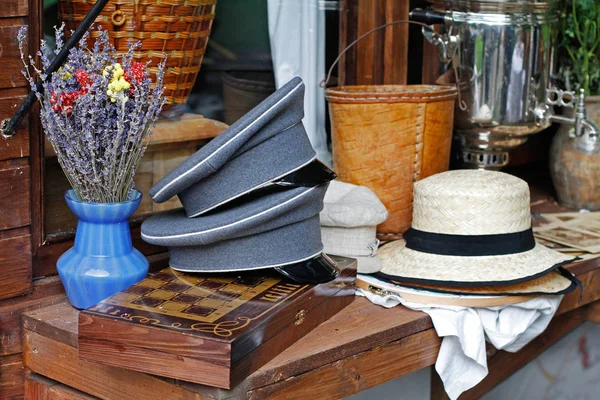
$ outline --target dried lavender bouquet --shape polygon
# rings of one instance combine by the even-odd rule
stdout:
[[[34,91],[36,87],[33,75],[37,74],[43,81],[44,93],[36,92],[41,105],[41,120],[46,136],[53,147],[62,168],[78,198],[84,202],[110,203],[126,201],[134,186],[133,177],[147,146],[158,117],[165,102],[163,81],[165,64],[164,60],[156,69],[156,81],[154,85],[148,70],[149,66],[133,61],[134,51],[140,44],[133,44],[121,60],[117,59],[115,48],[110,43],[107,31],[103,31],[96,40],[92,49],[87,46],[89,31],[71,52],[62,68],[47,78],[42,71],[47,69],[51,61],[48,55],[53,53],[43,40],[39,54],[43,70],[37,69],[31,55],[27,61],[24,54],[26,30],[22,28],[18,37],[22,59],[26,69],[23,73]],[[56,55],[64,44],[64,25],[56,30]]]

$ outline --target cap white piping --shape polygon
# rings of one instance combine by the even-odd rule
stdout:
[[[171,265],[172,268],[178,271],[184,272],[199,273],[215,273],[236,272],[247,271],[264,269],[280,267],[293,264],[302,262],[313,258],[317,256],[322,253],[322,250],[310,256],[302,259],[280,264],[276,264],[265,266],[261,266],[256,268],[246,269],[247,268],[239,269],[226,269],[216,270],[202,271],[191,269],[185,269],[175,266]]]
[[[228,202],[236,199],[250,192],[273,184],[273,182],[304,167],[312,162],[316,159],[316,155],[305,163],[296,168],[270,180],[270,181],[260,184],[250,189],[223,201],[209,208],[188,217],[189,218],[193,218],[212,210]]]
[[[304,84],[300,83],[281,99],[267,110],[264,112],[255,120],[239,132],[234,137],[230,139],[206,158],[184,173],[180,175],[160,189],[152,198],[154,199],[160,195],[164,191],[200,166],[207,162],[221,150],[226,147],[248,129],[263,118],[267,114],[274,108],[295,92],[296,88],[297,89]]]
[[[290,199],[273,207],[270,208],[252,216],[243,219],[226,225],[198,232],[191,232],[187,233],[168,236],[148,236],[143,233],[141,234],[142,238],[151,239],[172,239],[200,235],[216,231],[234,226],[242,223],[259,217],[265,214],[275,210],[306,195],[319,186],[314,186]]]

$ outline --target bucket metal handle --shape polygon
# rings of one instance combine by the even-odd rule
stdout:
[[[380,30],[394,25],[407,23],[408,24],[413,24],[421,27],[424,35],[431,43],[437,46],[446,42],[442,40],[431,41],[428,37],[435,38],[440,36],[433,28],[433,27],[422,22],[407,20],[397,20],[379,26],[374,28],[360,36],[349,44],[341,51],[333,62],[329,69],[325,79],[320,82],[320,87],[325,88],[329,82],[333,70],[343,55],[361,40],[373,33]],[[459,86],[458,73],[455,63],[451,61],[455,76],[457,91],[458,95],[457,98],[460,109],[464,111],[467,107],[466,102],[462,100]],[[440,60],[446,63],[451,57],[448,56],[448,52],[445,50],[440,53]],[[429,35],[425,35],[426,31]]]

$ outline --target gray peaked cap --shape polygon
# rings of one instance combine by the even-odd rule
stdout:
[[[164,246],[200,246],[235,238],[254,235],[308,219],[319,214],[323,207],[323,198],[328,187],[327,183],[318,186],[308,187],[289,188],[276,186],[264,189],[238,199],[212,213],[194,218],[187,218],[182,210],[176,210],[155,215],[143,222],[141,229],[141,236],[148,243]]]
[[[297,77],[291,80],[165,176],[151,188],[150,195],[155,202],[163,202],[178,194],[188,217],[196,217],[245,194],[262,187],[310,163],[316,156],[301,122],[304,115],[304,85],[301,79]]]

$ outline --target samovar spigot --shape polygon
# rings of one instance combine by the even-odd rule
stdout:
[[[582,137],[595,142],[600,140],[600,129],[597,124],[587,119],[585,103],[585,89],[580,89],[576,105],[574,105],[575,93],[554,88],[546,89],[546,98],[545,103],[538,106],[534,111],[536,118],[536,124],[539,126],[547,126],[553,122],[572,125],[573,127],[569,133],[571,138],[580,138]],[[568,117],[555,115],[551,106],[559,106],[565,108],[574,108],[574,117]]]

